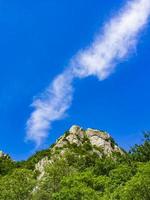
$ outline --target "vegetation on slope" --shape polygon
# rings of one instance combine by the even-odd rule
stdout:
[[[91,151],[92,147],[90,146],[89,141],[86,141],[84,145],[79,147],[74,144],[68,144],[68,150],[61,156],[56,156],[52,163],[47,165],[44,176],[40,179],[37,179],[37,174],[34,169],[35,164],[40,161],[43,157],[47,156],[51,159],[51,150],[49,149],[37,153],[26,161],[20,162],[12,162],[8,156],[3,162],[1,157],[0,168],[0,200],[67,200],[150,200],[150,133],[146,132],[144,135],[144,139],[143,144],[134,146],[129,153],[121,154],[114,153],[109,157],[103,154],[101,158],[93,151]],[[57,149],[57,153],[62,149]]]

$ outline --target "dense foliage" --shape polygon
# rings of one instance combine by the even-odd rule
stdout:
[[[35,168],[35,164],[37,164],[42,158],[46,157],[50,158],[51,157],[51,153],[50,149],[46,149],[46,150],[39,151],[37,152],[27,160],[26,161],[16,162],[16,167],[19,168],[25,168],[30,170],[34,170]]]
[[[104,155],[100,158],[92,149],[91,145],[85,137],[84,145],[79,147],[74,144],[68,144],[68,150],[61,157],[59,153],[62,149],[56,149],[56,155],[52,162],[46,167],[44,176],[40,179],[37,178],[37,174],[34,169],[35,164],[45,156],[52,157],[52,152],[50,150],[45,150],[37,153],[26,161],[20,162],[14,162],[8,157],[1,158],[0,163],[0,200],[74,200],[150,200],[150,133],[146,132],[144,135],[144,140],[142,144],[134,146],[129,153],[120,154],[115,153],[109,157]],[[114,143],[113,139],[111,143]]]
[[[15,162],[11,160],[10,156],[6,155],[4,155],[0,157],[0,176],[5,175],[11,171],[15,168]]]

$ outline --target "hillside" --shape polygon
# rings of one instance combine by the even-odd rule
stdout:
[[[134,146],[130,152],[126,152],[116,144],[113,138],[105,131],[90,129],[85,130],[78,126],[72,126],[69,130],[64,133],[51,147],[45,150],[37,152],[26,161],[16,162],[11,159],[10,156],[1,152],[0,155],[0,200],[79,200],[150,200],[150,133],[146,132],[144,135],[144,140],[143,144]]]

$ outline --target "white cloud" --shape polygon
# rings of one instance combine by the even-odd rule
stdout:
[[[27,139],[35,141],[38,146],[42,144],[43,140],[46,138],[51,127],[52,122],[60,119],[64,117],[66,111],[70,106],[72,101],[73,91],[72,83],[75,78],[83,78],[91,75],[95,75],[101,80],[107,78],[115,69],[117,63],[121,60],[127,56],[131,49],[136,47],[137,40],[140,32],[147,23],[150,15],[150,0],[135,0],[127,3],[127,5],[112,19],[105,26],[103,31],[94,41],[89,48],[78,52],[71,60],[69,66],[62,74],[58,75],[42,95],[42,96],[36,99],[33,103],[34,110],[27,122]]]
[[[59,119],[63,118],[66,110],[70,107],[72,99],[73,88],[72,87],[72,82],[73,78],[72,73],[70,70],[66,70],[61,74],[56,77],[52,83],[45,91],[42,95],[42,96],[35,100],[32,105],[35,109],[35,110],[31,115],[28,121],[27,122],[27,138],[36,142],[37,146],[41,145],[42,141],[46,138],[48,132],[51,127],[51,123],[56,120]]]
[[[103,79],[110,75],[115,68],[118,61],[126,56],[129,52],[131,48],[135,47],[137,40],[139,32],[147,22],[148,18],[150,14],[150,0],[136,0],[128,3],[124,9],[120,11],[120,13],[109,22],[105,25],[103,33],[97,37],[91,46],[86,50],[79,52],[75,58],[73,59],[72,63],[76,76],[83,77],[91,75],[95,75],[102,79]]]

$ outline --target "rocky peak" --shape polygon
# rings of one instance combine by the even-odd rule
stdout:
[[[81,131],[82,130],[80,126],[76,125],[73,125],[69,130],[69,131],[71,134],[75,134]]]
[[[85,143],[85,138],[88,139],[90,143],[93,147],[97,147],[103,149],[103,150],[105,154],[110,154],[113,152],[122,152],[113,139],[107,132],[95,129],[87,128],[89,129],[85,130],[79,126],[75,125],[73,125],[62,137],[58,139],[54,148],[60,148],[65,147],[68,143],[72,144],[76,144],[78,146],[83,145],[84,141]]]
[[[95,129],[87,128],[89,129],[85,130],[81,127],[76,125],[74,125],[67,131],[66,131],[64,135],[59,138],[56,142],[51,148],[51,159],[46,158],[48,157],[43,158],[40,162],[36,164],[36,170],[40,171],[42,173],[39,177],[40,179],[43,175],[45,166],[49,163],[51,163],[56,159],[63,156],[67,151],[72,152],[70,151],[80,152],[77,150],[81,149],[86,152],[90,152],[91,157],[93,153],[96,153],[101,158],[103,154],[108,156],[110,155],[114,152],[119,152],[117,153],[123,154],[123,152],[118,146],[113,139],[107,132]],[[80,153],[78,153],[79,155],[80,157]]]

